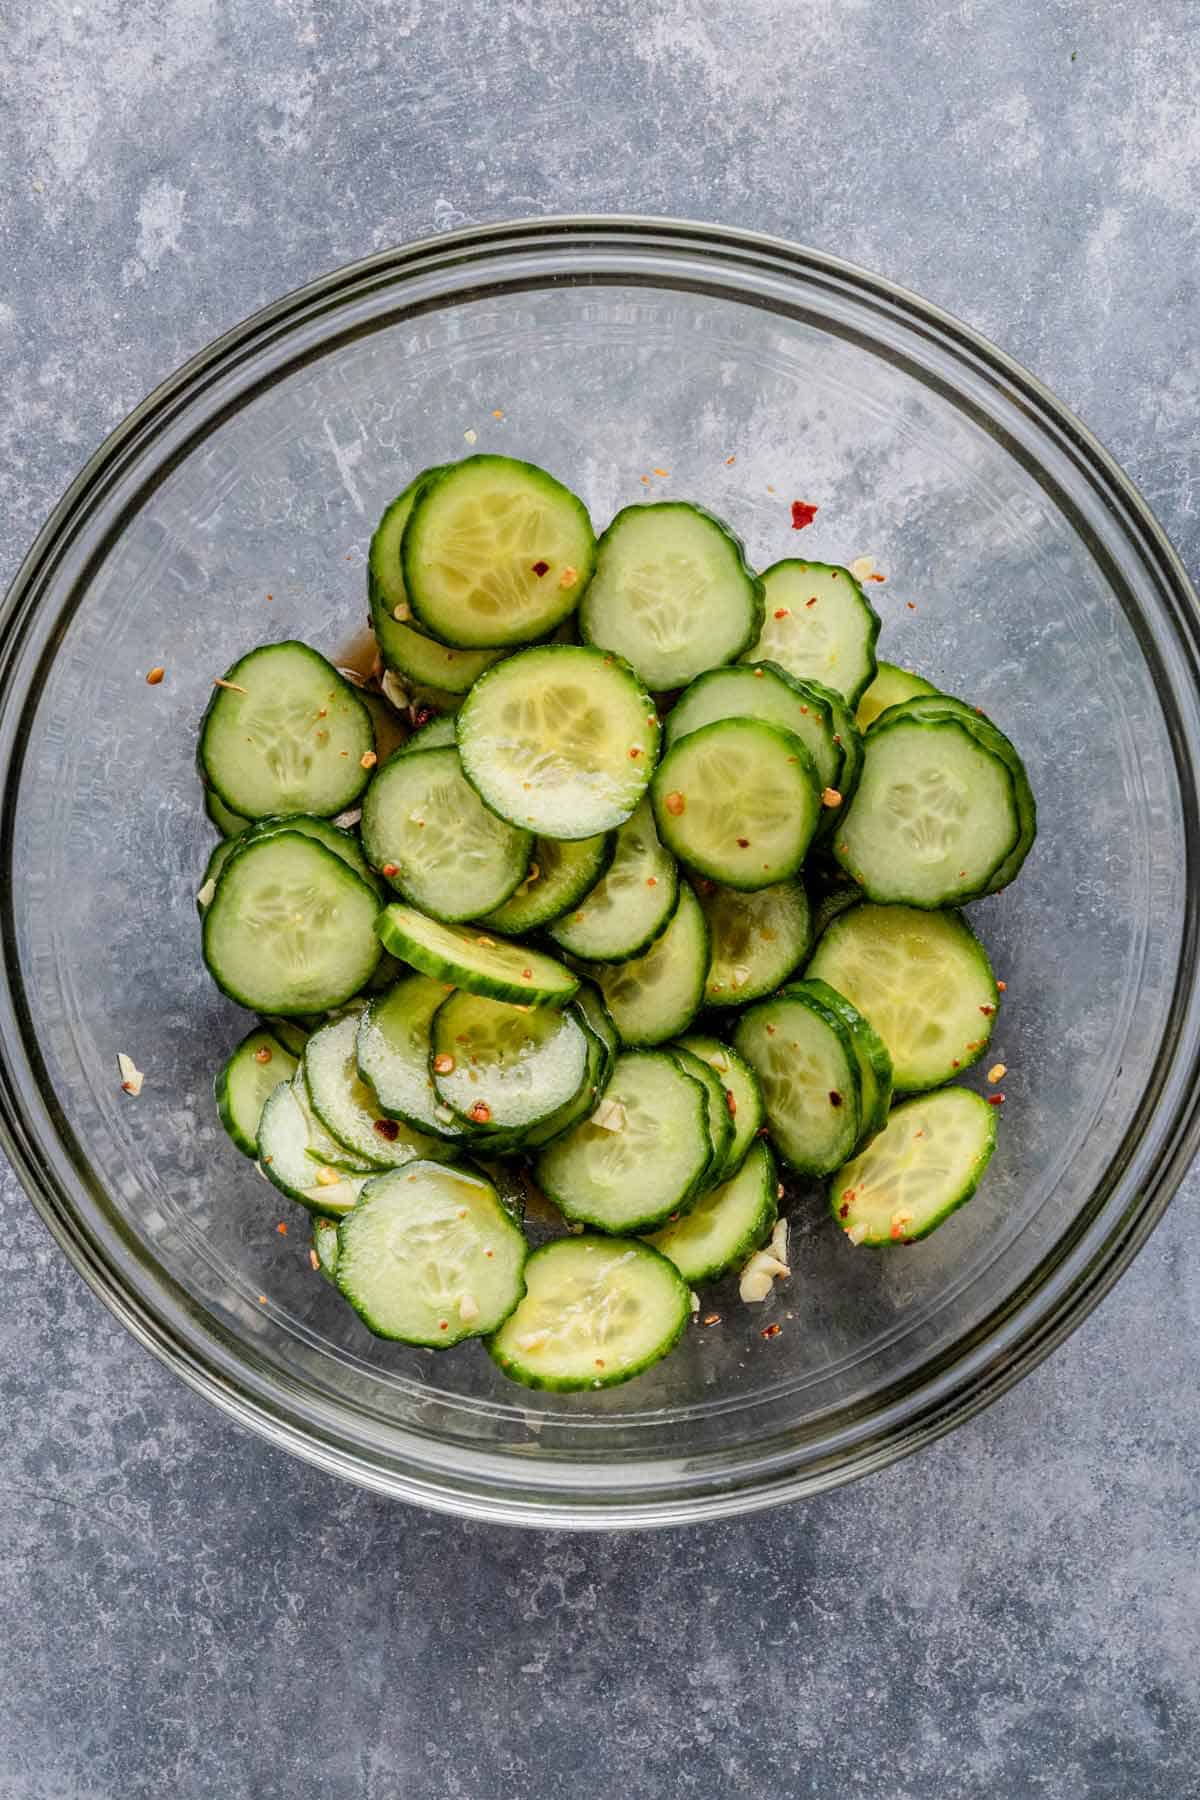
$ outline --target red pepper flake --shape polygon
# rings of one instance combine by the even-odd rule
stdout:
[[[766,1125],[758,1129],[757,1136],[760,1138],[765,1138],[769,1136],[769,1129]]]
[[[767,1023],[765,1028],[767,1035],[775,1035],[776,1028],[773,1024]]]
[[[957,1058],[952,1061],[952,1067],[957,1069],[957,1068],[961,1067],[961,1063]]]
[[[774,611],[773,616],[776,621],[781,620],[790,615],[790,608],[779,608]]]
[[[601,1368],[605,1367],[605,1360],[598,1358],[594,1360],[596,1367]]]
[[[278,1234],[285,1236],[288,1235],[288,1226],[286,1222],[280,1220],[275,1227]]]
[[[395,877],[399,872],[399,866],[391,862],[382,865],[381,873],[387,878]]]
[[[399,1125],[397,1121],[387,1118],[381,1118],[373,1121],[373,1128],[375,1132],[388,1142],[393,1142],[399,1137]]]
[[[814,595],[804,603],[807,610],[819,603],[818,602],[818,596]]]
[[[829,1093],[829,1101],[832,1107],[839,1108],[843,1105],[843,1098],[839,1092],[832,1089]]]
[[[264,1293],[257,1296],[258,1303],[261,1305],[267,1305],[267,1297]]]
[[[661,478],[667,478],[669,475],[669,471],[661,467],[657,467],[652,470],[653,474]]]
[[[996,1009],[992,1004],[981,1004],[979,1009],[982,1014],[990,1017],[995,1013]]]
[[[749,840],[741,837],[736,840],[737,846],[744,849],[749,847]]]
[[[521,970],[521,978],[524,980],[532,980],[532,970],[528,968]]]
[[[875,583],[884,583],[887,579],[882,573],[876,572],[872,572],[867,577],[868,580]]]
[[[1001,980],[997,980],[996,983],[997,990],[1002,993],[1007,991],[1007,985],[1005,981]]]
[[[815,505],[801,501],[793,501],[791,507],[791,524],[793,529],[800,530],[811,524],[819,508]]]
[[[736,1099],[731,1089],[725,1088],[725,1095],[728,1112],[731,1118],[736,1118],[737,1108]]]
[[[504,417],[504,413],[502,409],[493,409],[492,413],[492,417],[497,420],[502,420]]]
[[[265,1065],[272,1060],[272,1050],[267,1046],[262,1044],[254,1053],[254,1060],[260,1064]]]
[[[165,668],[161,666],[156,666],[147,672],[145,679],[147,684],[153,686],[160,684],[163,680],[165,675]]]
[[[629,758],[636,760],[642,753],[640,747],[634,746],[628,750]]]
[[[736,455],[734,454],[726,458],[726,466],[732,466],[736,460]]]
[[[986,1097],[989,1104],[996,1106],[1004,1105],[1005,1097],[1004,1093],[997,1093]]]
[[[455,1058],[448,1053],[441,1053],[434,1057],[433,1066],[434,1072],[438,1074],[447,1075],[453,1072],[455,1067]]]
[[[543,577],[549,570],[550,565],[545,560],[540,560],[532,566],[532,572],[539,578]]]
[[[849,1211],[849,1202],[845,1202],[838,1208],[838,1216],[841,1218],[847,1218]]]
[[[439,1331],[444,1331],[448,1330],[448,1321],[442,1319],[438,1324]]]
[[[652,888],[657,885],[657,877],[651,876],[646,879],[646,886]]]
[[[715,1312],[704,1316],[702,1322],[704,1326],[710,1327],[721,1322],[721,1316]]]
[[[682,792],[676,790],[667,794],[665,800],[666,811],[676,818],[684,813],[686,805],[686,799]]]
[[[916,610],[916,604],[910,601],[911,602],[906,602],[906,608],[909,610]]]
[[[645,485],[650,485],[650,476],[643,474],[638,479]]]
[[[492,1110],[486,1102],[481,1100],[474,1103],[467,1114],[472,1121],[478,1124],[485,1124],[490,1123],[492,1116]]]
[[[770,1339],[780,1335],[782,1328],[779,1323],[774,1322],[761,1330],[760,1336],[765,1339]]]
[[[273,602],[273,594],[268,593],[265,597],[267,602]]]

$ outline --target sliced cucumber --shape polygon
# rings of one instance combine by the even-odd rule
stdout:
[[[251,825],[235,844],[247,843],[285,831],[294,832],[311,837],[338,856],[366,882],[382,895],[382,885],[368,863],[355,832],[339,827],[327,819],[303,814],[290,814],[263,819]]]
[[[800,880],[783,881],[752,893],[725,887],[702,878],[696,882],[696,893],[708,924],[711,938],[711,961],[703,999],[711,1006],[736,1006],[755,1000],[777,988],[802,962],[811,944],[810,906]]]
[[[456,715],[444,713],[429,720],[417,729],[402,747],[405,753],[414,753],[426,750],[457,746]]]
[[[736,718],[714,722],[682,738],[664,757],[650,789],[660,839],[685,863],[711,879],[744,890],[760,889],[793,876],[802,865],[821,813],[821,794],[811,756],[796,735],[759,720]]]
[[[856,1154],[886,1125],[893,1094],[893,1070],[890,1056],[881,1038],[861,1012],[833,987],[810,972],[805,977],[805,987],[839,1015],[849,1031],[858,1062],[861,1082],[862,1121],[859,1139],[855,1147]]]
[[[735,1130],[727,1092],[717,1073],[707,1061],[699,1057],[679,1041],[667,1046],[687,1073],[700,1081],[706,1092],[707,1126],[712,1152],[705,1185],[710,1187],[724,1180],[732,1170],[732,1154],[734,1146]]]
[[[434,1016],[431,1031],[431,1067],[435,1087],[443,1102],[467,1123],[497,1130],[523,1130],[545,1119],[575,1097],[586,1076],[587,1036],[571,1009],[525,1008],[462,992],[450,994]]]
[[[201,727],[199,756],[210,787],[229,809],[252,820],[292,812],[329,817],[351,806],[367,782],[376,751],[371,717],[358,692],[316,651],[296,640],[258,647],[235,663],[214,691]]]
[[[739,1018],[734,1043],[759,1078],[770,1131],[780,1155],[798,1173],[813,1176],[825,1175],[845,1161],[860,1140],[863,1114],[860,1069],[852,1037],[839,1012],[827,1006],[817,991],[797,982],[777,996],[751,1007]]]
[[[839,692],[811,678],[798,683],[815,700],[822,699],[829,705],[834,739],[843,760],[835,788],[841,804],[824,806],[819,827],[821,835],[832,834],[854,795],[861,776],[863,753],[863,737],[855,722],[853,709]]]
[[[477,455],[432,474],[419,492],[402,536],[403,579],[415,622],[450,647],[485,649],[520,644],[550,634],[575,608],[592,575],[596,546],[591,524],[582,502],[559,482],[535,465],[500,456]]]
[[[650,1235],[647,1241],[674,1264],[685,1281],[691,1284],[714,1280],[737,1267],[770,1239],[778,1215],[777,1179],[774,1161],[767,1143],[755,1144],[732,1176],[705,1194],[687,1214]]]
[[[290,1016],[335,1008],[356,994],[371,976],[379,960],[379,943],[374,927],[378,904],[376,893],[337,856],[311,838],[287,830],[244,845],[228,861],[203,920],[203,957],[218,986],[231,998],[254,1010]]]
[[[877,721],[865,741],[863,772],[857,792],[835,835],[834,848],[839,862],[872,900],[936,909],[981,895],[1019,842],[1021,823],[1013,776],[1007,761],[958,718],[947,714],[929,718],[894,717]]]
[[[498,908],[483,917],[480,923],[510,935],[520,935],[557,921],[600,881],[612,863],[616,845],[615,831],[571,842],[542,837],[534,838],[529,872],[510,898]]]
[[[306,1023],[291,1019],[268,1016],[261,1021],[264,1027],[274,1035],[288,1052],[297,1060],[301,1058],[310,1032]]]
[[[950,1214],[972,1197],[995,1148],[997,1112],[979,1095],[962,1087],[949,1087],[909,1100],[892,1111],[886,1129],[832,1177],[830,1189],[831,1209],[852,1243],[874,1246],[912,1242],[929,1234]]]
[[[858,581],[847,568],[788,558],[763,571],[764,621],[759,638],[746,655],[746,661],[772,660],[799,677],[813,677],[842,694],[853,708],[874,677],[876,669],[874,649],[881,622]]]
[[[478,931],[445,924],[429,918],[409,906],[393,902],[379,915],[376,928],[387,950],[429,976],[474,993],[516,1004],[563,1006],[576,992],[580,981],[563,964],[542,953]]]
[[[385,665],[420,685],[457,693],[465,692],[480,674],[504,653],[499,650],[466,651],[445,646],[414,628],[402,569],[401,546],[404,530],[419,491],[438,469],[424,470],[385,511],[372,538],[368,558],[368,595],[373,628]]]
[[[673,857],[664,849],[658,835],[649,801],[644,800],[629,820],[618,830],[612,864],[602,879],[550,928],[550,935],[563,950],[584,960],[613,963],[641,955],[667,926],[679,900],[679,877]]]
[[[541,1150],[534,1167],[539,1185],[568,1218],[615,1234],[648,1230],[691,1203],[703,1189],[711,1161],[705,1088],[665,1052],[629,1052],[619,1057],[598,1112]]]
[[[746,1061],[729,1046],[714,1038],[700,1034],[689,1034],[680,1040],[681,1044],[710,1066],[722,1083],[734,1128],[733,1139],[726,1158],[726,1179],[739,1167],[765,1123],[765,1111],[758,1079]]]
[[[603,1050],[603,1081],[606,1085],[621,1047],[620,1038],[600,992],[590,981],[583,981],[574,1000],[585,1023],[599,1041]]]
[[[318,1030],[309,1038],[304,1055],[304,1074],[312,1109],[327,1131],[351,1153],[377,1168],[396,1168],[414,1160],[436,1158],[439,1149],[436,1140],[379,1111],[372,1089],[360,1078],[356,1058],[356,1043],[363,1015],[352,1013]]]
[[[707,669],[735,660],[754,640],[762,625],[762,586],[745,561],[743,545],[721,521],[700,507],[680,502],[631,505],[618,513],[598,542],[595,575],[581,605],[579,624],[584,641],[624,657],[650,689],[661,691],[684,687]]]
[[[934,685],[912,671],[884,661],[878,661],[874,678],[859,700],[856,715],[856,722],[860,731],[865,733],[882,712],[893,706],[917,697],[935,695],[939,692]]]
[[[632,670],[598,649],[553,644],[517,653],[475,685],[457,716],[457,736],[464,772],[487,804],[503,818],[549,837],[575,840],[613,829],[629,818],[645,793],[657,758],[660,728],[654,705]]]
[[[257,1028],[242,1039],[217,1076],[215,1083],[215,1098],[220,1119],[233,1142],[247,1157],[256,1158],[259,1123],[264,1105],[276,1086],[291,1079],[297,1068],[297,1061],[270,1030]]]
[[[999,1003],[999,991],[985,950],[960,913],[864,903],[842,913],[825,929],[805,974],[829,983],[869,1019],[888,1049],[897,1090],[912,1092],[940,1086],[976,1060],[988,1045]]]
[[[439,1099],[430,1072],[432,1019],[451,991],[446,984],[421,974],[409,974],[367,1008],[357,1023],[356,1054],[359,1073],[374,1095],[380,1111],[421,1131],[447,1140],[462,1137],[463,1129],[451,1110]]]
[[[456,748],[442,748],[416,754],[401,750],[384,765],[364,799],[361,832],[368,859],[394,888],[422,910],[451,923],[475,918],[504,903],[524,878],[530,863],[532,837],[489,812],[465,777]]]
[[[312,1250],[317,1260],[318,1271],[336,1288],[336,1272],[338,1257],[338,1229],[337,1220],[331,1217],[316,1217],[313,1221]]]
[[[595,967],[595,978],[621,1041],[628,1046],[660,1044],[686,1030],[703,1004],[710,954],[708,927],[698,901],[687,883],[681,885],[677,909],[666,929],[641,956],[613,965]]]
[[[690,1312],[689,1289],[671,1262],[646,1244],[585,1235],[552,1241],[533,1253],[525,1266],[526,1295],[502,1327],[487,1342],[489,1353],[508,1378],[532,1388],[566,1391],[611,1387],[631,1379],[668,1354],[685,1329]]]
[[[771,663],[739,664],[709,671],[691,684],[667,716],[663,742],[668,750],[682,737],[719,719],[735,717],[757,718],[795,733],[810,751],[820,787],[837,789],[844,756],[836,740],[831,708],[822,690],[794,679]]]
[[[228,838],[234,837],[244,830],[252,821],[228,808],[210,785],[204,785],[205,810],[210,820],[223,837]]]
[[[334,1162],[318,1161],[309,1151],[325,1138],[310,1109],[302,1075],[298,1073],[289,1083],[276,1087],[263,1106],[258,1135],[258,1162],[264,1174],[282,1193],[313,1211],[328,1216],[341,1216],[355,1204],[368,1174],[343,1171]]]
[[[421,1161],[403,1170],[376,1177],[365,1186],[359,1203],[341,1222],[336,1276],[339,1288],[371,1332],[381,1337],[438,1349],[496,1330],[524,1295],[525,1239],[491,1183],[478,1174]]]
[[[812,915],[812,940],[817,942],[833,920],[848,909],[863,902],[861,891],[856,884],[845,877],[838,871],[819,893]]]
[[[605,1042],[592,1028],[585,1005],[591,997],[581,988],[580,995],[569,1006],[568,1011],[576,1011],[583,1030],[587,1047],[584,1078],[575,1094],[546,1118],[528,1128],[522,1135],[522,1147],[528,1154],[552,1141],[592,1114],[603,1096],[615,1062],[615,1052],[610,1052]]]

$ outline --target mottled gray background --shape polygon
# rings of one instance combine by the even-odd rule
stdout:
[[[0,1800],[271,1795],[460,1800],[497,1796],[863,1795],[882,1800],[1200,1796],[1200,1581],[1197,1570],[1200,1273],[1194,1177],[1132,1272],[1070,1344],[991,1411],[917,1459],[832,1497],[737,1524],[606,1541],[508,1533],[435,1519],[345,1488],[269,1450],[214,1413],[128,1340],[55,1252],[10,1177],[0,1185],[6,1431],[0,1473]],[[1041,376],[1089,422],[1140,484],[1195,573],[1200,560],[1196,491],[1200,9],[1190,0],[569,0],[238,0],[17,0],[0,19],[0,456],[5,578],[76,466],[146,390],[207,340],[280,292],[379,246],[471,221],[583,209],[681,214],[754,226],[840,253],[915,288],[983,330]]]

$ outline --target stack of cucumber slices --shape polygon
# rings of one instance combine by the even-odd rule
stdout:
[[[703,508],[675,502],[626,507],[597,540],[582,501],[539,467],[483,454],[420,474],[386,510],[369,548],[369,600],[379,662],[366,686],[294,640],[251,649],[218,681],[199,735],[208,816],[223,834],[199,887],[204,959],[220,990],[259,1016],[216,1078],[218,1112],[233,1142],[314,1219],[312,1259],[376,1335],[434,1349],[478,1336],[504,1374],[533,1388],[598,1389],[628,1380],[671,1350],[696,1303],[691,1288],[739,1269],[772,1238],[783,1192],[776,1166],[828,1183],[832,1213],[851,1244],[890,1245],[923,1237],[972,1194],[995,1145],[996,1107],[953,1080],[985,1053],[1000,999],[987,954],[957,908],[1013,880],[1036,833],[1033,796],[1014,746],[984,714],[874,655],[880,621],[849,569],[791,559],[755,575],[732,531]],[[524,1210],[533,1196],[559,1229],[531,1253]],[[420,726],[387,706],[408,696],[421,705]]]

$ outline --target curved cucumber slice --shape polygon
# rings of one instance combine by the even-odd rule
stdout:
[[[378,906],[377,894],[338,857],[311,838],[287,831],[244,844],[227,863],[203,922],[203,955],[214,981],[229,997],[254,1010],[288,1016],[332,1009],[352,998],[372,975],[380,956],[374,925]]]
[[[771,1134],[781,1156],[798,1173],[814,1176],[826,1174],[846,1160],[860,1139],[862,1118],[861,1076],[852,1038],[839,1013],[826,1005],[817,991],[797,982],[772,999],[749,1008],[738,1021],[734,1044],[758,1075]]]
[[[841,1017],[850,1034],[858,1063],[861,1083],[862,1124],[855,1152],[859,1151],[886,1126],[893,1093],[893,1072],[890,1056],[881,1038],[864,1016],[841,994],[824,981],[808,973],[803,986]]]
[[[296,640],[257,647],[233,665],[215,690],[201,725],[199,756],[210,786],[229,809],[250,819],[293,813],[331,816],[352,805],[367,782],[376,743],[370,714],[356,690],[316,651]]]
[[[211,786],[205,785],[204,790],[205,811],[210,820],[223,837],[229,838],[237,835],[245,829],[252,821],[228,808]]]
[[[318,1162],[310,1152],[324,1137],[310,1110],[300,1073],[290,1083],[278,1085],[264,1104],[258,1134],[258,1163],[264,1174],[284,1194],[315,1212],[328,1216],[341,1216],[355,1204],[368,1175],[340,1170],[332,1163]]]
[[[502,939],[427,918],[413,908],[395,902],[381,912],[375,926],[386,948],[395,956],[437,980],[491,998],[519,1004],[562,1006],[576,993],[580,981],[563,964],[542,953]]]
[[[873,901],[936,909],[981,895],[1019,842],[1021,826],[1013,776],[1006,760],[956,716],[909,718],[904,713],[877,721],[865,741],[863,771],[858,790],[834,837],[836,859]]]
[[[744,890],[759,889],[788,878],[799,870],[819,820],[822,804],[814,766],[808,751],[794,734],[758,720],[735,718],[715,722],[686,736],[669,751],[655,775],[651,791],[657,828],[664,843],[684,862],[714,880]]]
[[[446,1139],[462,1137],[463,1128],[437,1094],[430,1072],[432,1019],[451,991],[446,984],[421,974],[410,974],[399,980],[391,990],[372,1003],[361,1016],[357,1025],[356,1052],[359,1074],[373,1092],[380,1111],[426,1133]]]
[[[720,719],[736,717],[758,718],[798,735],[811,755],[820,787],[837,789],[844,756],[836,740],[830,704],[815,687],[796,681],[770,662],[751,665],[739,664],[709,671],[692,683],[666,718],[664,747],[671,748],[680,738]]]
[[[708,668],[735,660],[754,639],[762,623],[762,586],[745,561],[743,545],[721,521],[700,507],[680,502],[631,505],[618,513],[598,542],[595,575],[582,603],[579,622],[583,640],[624,658],[652,690],[663,691],[685,686]]]
[[[576,1093],[553,1113],[528,1129],[522,1136],[522,1148],[530,1153],[555,1139],[592,1114],[603,1096],[614,1066],[615,1054],[592,1027],[588,1011],[584,1006],[585,993],[583,989],[567,1010],[576,1011],[587,1045],[584,1079]]]
[[[376,1177],[365,1186],[359,1203],[340,1225],[336,1277],[339,1289],[376,1336],[437,1349],[495,1330],[512,1311],[524,1293],[525,1238],[489,1181],[467,1171],[421,1161],[401,1170]]]
[[[242,836],[241,843],[248,843],[286,831],[310,837],[335,854],[378,892],[382,893],[382,885],[366,860],[357,837],[353,832],[337,826],[327,819],[303,814],[290,814],[260,820],[250,826]]]
[[[596,542],[585,507],[574,494],[537,466],[501,456],[477,455],[433,473],[419,492],[402,536],[403,581],[416,623],[451,647],[483,649],[520,644],[547,635],[573,611],[592,574]]]
[[[731,1171],[731,1154],[734,1142],[734,1124],[725,1087],[711,1065],[678,1042],[670,1045],[669,1050],[686,1072],[698,1080],[705,1089],[707,1110],[706,1119],[711,1148],[711,1157],[705,1185],[711,1186],[724,1180]]]
[[[222,870],[232,854],[241,847],[244,833],[224,838],[214,847],[208,859],[200,885],[196,892],[196,907],[201,916],[214,897]]]
[[[855,577],[844,567],[787,558],[763,571],[764,621],[759,638],[745,658],[749,661],[772,660],[799,677],[813,677],[843,695],[852,708],[873,679],[877,668],[874,650],[881,621]]]
[[[537,1182],[568,1218],[614,1234],[648,1230],[691,1203],[704,1188],[711,1160],[705,1088],[664,1052],[632,1052],[620,1056],[597,1113],[540,1151],[535,1167]]]
[[[256,1158],[258,1131],[263,1107],[276,1086],[291,1079],[298,1066],[297,1061],[270,1031],[259,1028],[244,1037],[216,1077],[214,1086],[217,1108],[222,1123],[233,1142],[247,1157]]]
[[[658,1045],[686,1030],[702,1006],[710,953],[708,928],[697,899],[688,885],[682,884],[674,917],[644,955],[615,965],[596,967],[595,976],[606,1006],[622,1042],[629,1045]]]
[[[586,1025],[598,1039],[603,1051],[603,1085],[607,1084],[616,1058],[621,1048],[620,1038],[599,990],[587,981],[583,981],[574,1000]]]
[[[506,1376],[528,1387],[564,1391],[610,1387],[629,1380],[665,1356],[683,1334],[690,1312],[689,1289],[673,1265],[647,1244],[586,1236],[555,1240],[532,1253],[525,1267],[526,1295],[486,1347]]]
[[[886,709],[917,697],[936,695],[938,691],[934,685],[914,672],[885,661],[878,661],[875,677],[860,698],[855,717],[860,732],[865,732]]]
[[[713,951],[703,999],[710,1006],[742,1005],[774,990],[795,970],[807,953],[811,942],[810,910],[803,885],[799,880],[786,881],[749,893],[726,887],[701,879],[695,889],[709,927]]]
[[[434,1016],[431,1033],[432,1068],[435,1087],[443,1102],[470,1124],[498,1130],[522,1130],[542,1121],[570,1101],[585,1081],[588,1037],[570,1010],[519,1007],[459,991],[447,998]]]
[[[654,705],[633,671],[602,651],[571,645],[552,645],[519,652],[475,685],[457,716],[458,743],[466,775],[492,809],[515,824],[554,838],[579,839],[613,829],[628,819],[645,793],[657,756],[660,728]]]
[[[421,752],[399,751],[381,769],[364,800],[361,828],[366,854],[394,888],[422,910],[452,922],[474,918],[502,904],[522,881],[529,866],[532,838],[528,832],[514,828],[486,808],[464,776],[457,749],[445,748]]]
[[[972,1197],[996,1145],[996,1110],[974,1091],[951,1086],[910,1100],[892,1110],[886,1129],[831,1178],[830,1209],[852,1243],[875,1246],[912,1242],[929,1234],[952,1212]]]
[[[734,1126],[733,1139],[726,1158],[726,1179],[740,1166],[765,1123],[765,1111],[758,1079],[749,1065],[734,1049],[714,1038],[699,1034],[689,1034],[680,1041],[683,1046],[709,1065],[719,1078],[725,1090],[726,1101]]]
[[[302,1057],[310,1031],[306,1022],[285,1018],[265,1017],[262,1022],[266,1029],[270,1031],[293,1057],[298,1060]],[[313,1020],[314,1027],[320,1020]]]
[[[336,1288],[336,1270],[338,1258],[338,1245],[337,1222],[333,1217],[318,1217],[313,1220],[312,1252],[315,1257],[318,1270]]]
[[[356,1059],[356,1045],[362,1015],[352,1013],[316,1031],[309,1039],[304,1054],[304,1071],[311,1107],[328,1132],[348,1151],[377,1168],[396,1168],[415,1160],[435,1157],[438,1149],[434,1139],[404,1126],[397,1120],[380,1112],[371,1089],[360,1079]]]
[[[616,833],[608,833],[571,842],[541,837],[534,839],[530,869],[511,897],[501,906],[483,917],[482,923],[510,935],[519,935],[559,920],[602,878],[614,859]]]
[[[901,1091],[922,1091],[946,1083],[981,1056],[991,1035],[1000,998],[986,951],[959,912],[863,904],[841,913],[823,933],[805,975],[827,982],[869,1019],[889,1052],[896,1086]]]
[[[659,840],[649,800],[644,800],[629,820],[618,830],[612,864],[603,878],[551,927],[550,935],[563,950],[584,960],[616,963],[640,955],[663,932],[678,904],[679,882],[675,861]]]
[[[776,1170],[769,1147],[761,1142],[752,1148],[735,1174],[703,1196],[686,1215],[649,1236],[647,1241],[673,1262],[686,1282],[693,1284],[716,1279],[740,1265],[770,1238],[778,1215]]]

